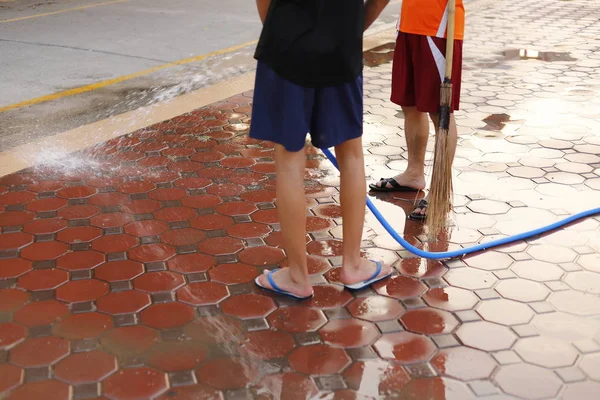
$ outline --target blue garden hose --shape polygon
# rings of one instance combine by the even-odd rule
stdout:
[[[569,217],[546,226],[526,232],[480,244],[467,248],[444,252],[431,252],[425,251],[414,246],[409,243],[399,234],[395,231],[367,196],[367,206],[390,235],[401,245],[407,250],[417,256],[428,259],[450,259],[486,250],[526,239],[556,230],[575,221],[595,215],[600,214],[600,208],[596,208],[575,214]],[[323,152],[339,171],[339,167],[335,157],[328,149],[322,149]]]

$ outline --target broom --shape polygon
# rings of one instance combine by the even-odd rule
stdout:
[[[452,97],[452,73],[455,27],[455,0],[448,0],[448,12],[447,35],[446,54],[445,77],[441,85],[440,96],[439,125],[435,141],[434,158],[431,186],[429,195],[426,221],[429,229],[429,238],[434,239],[446,226],[448,215],[452,209],[453,188],[452,177],[452,167],[451,150],[448,146],[448,138],[450,122]]]

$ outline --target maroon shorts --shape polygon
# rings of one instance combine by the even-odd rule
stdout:
[[[393,63],[391,101],[396,104],[407,107],[416,107],[419,112],[438,113],[440,101],[440,88],[445,72],[445,53],[446,39],[399,32],[397,39]],[[462,68],[462,40],[455,40],[453,59],[453,69],[452,74],[453,94],[451,110],[459,110]]]

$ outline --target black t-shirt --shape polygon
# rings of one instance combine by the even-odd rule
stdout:
[[[284,78],[296,84],[308,87],[334,86],[354,80],[362,72],[362,44],[364,25],[364,0],[272,0],[270,8],[256,49],[255,58],[263,62]]]

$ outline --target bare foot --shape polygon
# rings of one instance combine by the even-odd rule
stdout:
[[[394,178],[399,185],[416,189],[417,190],[421,190],[425,189],[426,185],[425,178],[422,176],[416,176],[405,172],[394,177]],[[390,189],[394,189],[392,185],[384,180],[384,181],[375,182],[375,186],[380,187],[385,187]]]
[[[303,284],[296,282],[290,274],[290,267],[282,268],[272,274],[272,278],[279,289],[299,297],[307,297],[313,295],[313,290],[308,280]],[[264,272],[259,278],[259,283],[265,288],[277,291],[272,287],[267,278],[267,274],[271,271],[265,269]]]
[[[374,262],[366,259],[362,259],[358,268],[343,266],[340,275],[340,281],[345,285],[351,285],[371,279],[376,271],[378,265]],[[377,277],[382,277],[390,274],[392,270],[391,266],[386,265],[382,265],[381,271]]]

